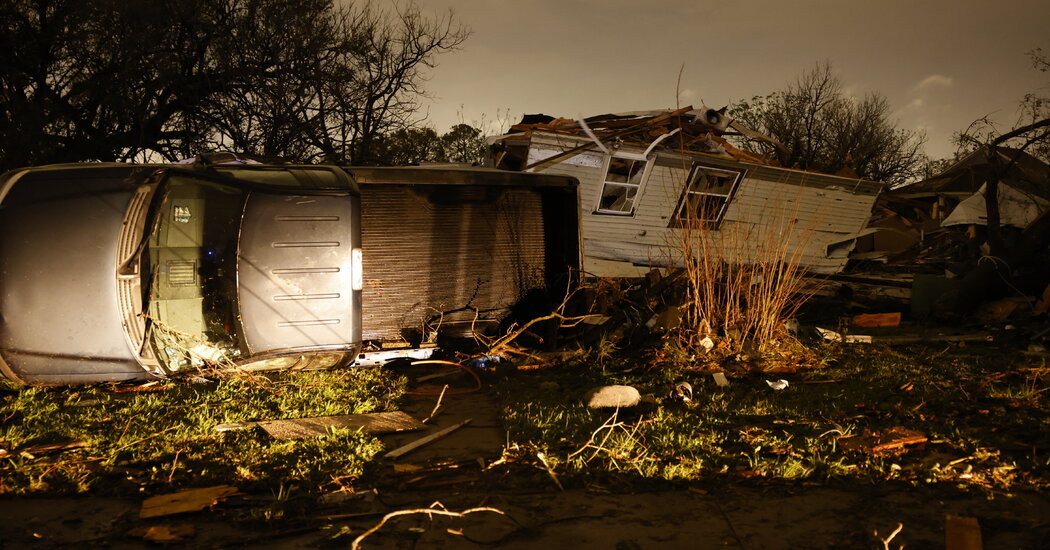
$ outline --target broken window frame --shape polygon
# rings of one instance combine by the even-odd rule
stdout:
[[[722,200],[714,216],[702,217],[697,216],[696,220],[710,229],[715,229],[719,228],[724,218],[729,205],[740,183],[747,171],[730,169],[697,163],[693,164],[670,222],[670,227],[682,227],[685,217],[687,204],[697,204],[689,199],[694,196],[707,198],[716,197]],[[731,178],[726,193],[705,191],[712,188],[707,182],[706,176],[711,176]],[[698,189],[698,184],[705,186]],[[705,200],[700,198],[697,202]]]
[[[648,179],[654,163],[653,159],[643,154],[619,151],[607,155],[603,169],[602,184],[593,214],[616,216],[633,216],[637,208],[637,202],[640,197],[642,189]],[[628,210],[611,208],[602,205],[610,187],[617,187],[625,189],[623,203],[631,205]],[[609,180],[609,172],[616,161],[623,161],[629,163],[628,174],[636,174],[635,177],[628,176],[626,181]],[[632,170],[637,164],[642,164],[638,170]],[[614,204],[622,199],[615,199]],[[628,181],[634,178],[638,181]]]

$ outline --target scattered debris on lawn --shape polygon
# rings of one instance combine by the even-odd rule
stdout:
[[[882,432],[867,430],[860,436],[842,436],[838,438],[843,448],[847,450],[875,454],[888,452],[901,453],[908,446],[923,444],[929,440],[924,433],[898,426]]]
[[[987,331],[966,332],[962,333],[916,331],[905,333],[876,335],[868,334],[848,334],[844,335],[832,330],[816,327],[818,332],[824,340],[832,342],[857,343],[871,344],[875,343],[886,344],[906,344],[926,342],[990,342],[994,340],[993,334]]]
[[[670,399],[683,402],[690,402],[693,398],[693,390],[692,385],[688,382],[683,381],[675,384],[668,395]]]
[[[388,452],[384,456],[384,458],[391,459],[395,459],[408,453],[418,448],[426,445],[449,434],[470,423],[473,420],[469,418],[461,422],[432,434],[426,436],[409,443],[403,446]]]
[[[447,383],[442,389],[441,393],[439,394],[434,407],[431,412],[422,422],[422,424],[427,424],[436,414],[440,408],[444,397],[449,387]]]
[[[256,423],[274,439],[296,439],[325,436],[330,428],[360,429],[366,433],[383,434],[417,430],[425,428],[422,423],[401,411],[385,412],[296,419],[260,421]]]
[[[212,487],[195,489],[189,489],[170,494],[159,495],[146,499],[142,504],[139,517],[144,519],[197,511],[213,506],[228,497],[239,494],[238,488],[227,485],[221,485]]]
[[[785,389],[789,386],[789,382],[784,379],[780,379],[775,381],[766,380],[766,384],[772,389],[777,391]]]

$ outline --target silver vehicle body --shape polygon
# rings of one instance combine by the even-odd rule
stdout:
[[[0,373],[20,383],[48,385],[138,380],[193,364],[216,363],[235,368],[273,368],[344,364],[351,362],[361,347],[361,289],[360,198],[355,181],[338,167],[83,164],[21,169],[0,176]]]

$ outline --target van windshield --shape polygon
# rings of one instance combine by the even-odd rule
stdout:
[[[237,253],[239,228],[248,192],[243,189],[182,175],[173,175],[163,187],[164,196],[157,206],[156,221],[148,240],[143,283],[148,301],[148,314],[151,322],[150,339],[161,365],[170,371],[213,364],[228,365],[247,352],[240,324],[237,300]]]

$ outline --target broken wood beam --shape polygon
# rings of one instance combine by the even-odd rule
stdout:
[[[416,440],[391,451],[385,454],[383,458],[391,459],[395,459],[418,448],[426,445],[449,434],[470,423],[473,419],[469,418],[457,424]]]
[[[612,139],[622,137],[643,130],[647,127],[667,121],[676,116],[679,116],[694,109],[691,105],[686,107],[672,111],[663,114],[643,121],[603,137],[605,139]],[[586,150],[597,146],[595,142],[590,142],[534,162],[526,166],[522,171],[527,171],[540,165],[547,164],[553,164],[563,159],[574,155]]]
[[[226,431],[260,427],[276,440],[299,439],[325,436],[330,428],[360,429],[366,433],[378,434],[393,433],[423,429],[425,425],[409,415],[400,411],[386,412],[291,419],[269,420],[219,424],[214,429],[218,431]]]

